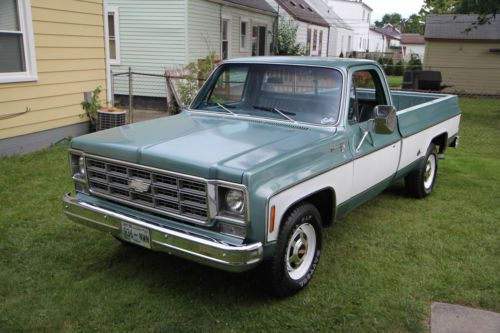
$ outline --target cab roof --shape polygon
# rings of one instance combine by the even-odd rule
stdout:
[[[315,57],[293,56],[261,56],[259,57],[253,57],[237,58],[226,60],[222,63],[232,64],[237,63],[271,64],[301,65],[313,66],[334,67],[347,68],[353,66],[360,65],[377,64],[377,62],[372,60],[347,58],[327,57]]]

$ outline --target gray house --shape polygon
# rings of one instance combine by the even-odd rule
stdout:
[[[107,5],[109,60],[112,73],[126,72],[130,66],[134,71],[155,74],[163,74],[165,70],[177,66],[183,66],[206,57],[210,52],[215,52],[220,59],[262,55],[270,55],[277,14],[265,1],[259,0],[150,0],[146,1],[108,0]],[[166,92],[161,78],[139,77],[134,86],[134,95],[149,97],[164,97]],[[114,82],[115,94],[128,95],[128,82],[126,77],[118,78]]]

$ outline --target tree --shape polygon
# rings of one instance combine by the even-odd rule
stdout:
[[[381,21],[375,21],[375,25],[378,27],[381,27],[386,24],[389,23],[399,29],[401,27],[401,23],[403,20],[402,15],[394,12],[395,13],[386,14],[382,17]]]
[[[279,21],[278,27],[277,46],[277,55],[305,55],[305,48],[301,43],[297,43],[296,41],[298,26],[292,19],[287,18],[280,16]]]
[[[424,23],[419,15],[415,14],[412,14],[409,18],[404,20],[402,29],[402,33],[414,33],[423,34],[424,32]]]
[[[481,25],[488,24],[496,18],[496,14],[500,11],[500,0],[424,0],[424,3],[419,13],[424,18],[429,14],[478,14],[477,18],[466,31],[470,31],[472,28],[476,28]]]

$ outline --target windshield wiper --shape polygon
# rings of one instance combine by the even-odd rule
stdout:
[[[274,107],[273,107],[254,106],[252,107],[259,110],[261,110],[276,113],[277,113],[286,119],[292,122],[296,123],[297,121],[287,115],[290,115],[295,116],[296,114],[294,113],[280,110]]]
[[[218,106],[224,110],[225,111],[233,115],[235,115],[237,114],[227,108],[226,106],[220,103],[216,103],[217,105]]]

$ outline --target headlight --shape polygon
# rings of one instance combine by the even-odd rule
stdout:
[[[236,186],[228,186],[220,184],[216,186],[216,213],[214,216],[219,219],[228,221],[232,223],[245,224],[248,218],[248,200],[246,192],[242,187]]]
[[[85,166],[85,158],[79,154],[71,151],[69,155],[70,159],[71,175],[74,182],[76,191],[81,192],[87,193],[86,167]]]
[[[243,212],[244,208],[244,196],[243,192],[238,190],[231,189],[229,190],[228,190],[225,196],[225,199],[227,207],[230,211],[237,214],[241,214]]]
[[[82,156],[80,156],[78,160],[78,168],[79,172],[82,177],[85,175],[85,158]]]

